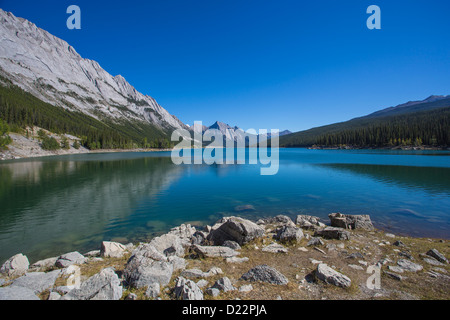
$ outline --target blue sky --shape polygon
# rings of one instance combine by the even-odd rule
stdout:
[[[198,119],[209,125],[218,120],[247,129],[273,128],[297,131],[349,119],[412,100],[421,100],[433,94],[450,94],[450,1],[414,1],[346,0],[342,1],[256,0],[213,0],[83,1],[79,0],[37,1],[0,0],[0,7],[35,23],[40,27],[67,41],[84,57],[98,61],[103,68],[113,75],[121,74],[138,90],[155,98],[163,107],[186,123],[191,124]],[[68,30],[66,8],[72,4],[80,6],[82,13],[82,30]],[[381,8],[382,30],[370,30],[366,28],[367,7],[374,4]]]

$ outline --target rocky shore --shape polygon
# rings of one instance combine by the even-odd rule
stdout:
[[[251,221],[237,217],[223,218],[214,225],[200,228],[184,224],[146,243],[124,245],[116,242],[103,242],[98,250],[82,254],[74,252],[36,262],[30,265],[26,256],[17,253],[0,267],[0,300],[235,300],[323,300],[346,299],[350,300],[367,299],[399,300],[404,299],[450,299],[449,243],[445,240],[412,238],[398,236],[374,229],[369,216],[332,213],[328,225],[315,216],[300,215],[293,221],[289,217],[280,215],[272,218]]]

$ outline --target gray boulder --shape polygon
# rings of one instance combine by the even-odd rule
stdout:
[[[444,255],[439,252],[439,251],[435,249],[431,249],[426,253],[427,255],[432,257],[439,261],[439,262],[443,263],[448,264],[449,262]]]
[[[227,258],[234,257],[240,254],[236,251],[228,247],[220,246],[206,246],[194,245],[191,247],[191,251],[200,258],[211,257],[220,257]]]
[[[277,230],[277,233],[275,238],[281,242],[299,242],[303,237],[304,236],[302,231],[300,228],[289,226],[283,226]]]
[[[288,216],[284,215],[277,215],[279,216],[264,219],[260,220],[260,223],[265,225],[272,224],[278,225],[295,227],[295,225],[292,220]]]
[[[208,236],[208,240],[209,240],[215,245],[222,245],[226,240],[234,241],[241,245],[245,244],[255,239],[263,236],[265,232],[263,228],[252,222],[248,220],[236,217],[230,217],[221,225],[216,229],[213,228]]]
[[[44,271],[50,269],[54,267],[56,262],[58,259],[58,257],[52,257],[54,258],[50,258],[38,261],[35,263],[31,265],[29,269],[33,271]]]
[[[320,227],[325,227],[325,224],[321,222],[319,217],[312,216],[308,215],[298,215],[296,219],[296,225],[297,225],[302,228],[309,229],[314,229]]]
[[[317,237],[312,237],[307,244],[307,246],[311,246],[324,245],[324,243],[322,239]]]
[[[329,217],[331,222],[331,226],[336,227],[347,229],[352,229],[352,230],[356,229],[375,230],[369,215],[347,215],[339,213],[333,213],[329,215]]]
[[[206,291],[207,294],[213,297],[216,297],[220,295],[220,290],[216,288],[214,288],[210,287],[212,288],[207,288]]]
[[[173,264],[168,261],[167,257],[157,250],[150,244],[143,244],[136,249],[128,261],[123,274],[128,284],[133,287],[138,288],[148,287],[154,283],[158,283],[162,286],[166,286],[170,281],[174,268]]]
[[[346,288],[350,287],[351,283],[351,280],[346,276],[336,271],[325,264],[322,263],[317,266],[316,272],[315,274],[318,279],[323,281],[329,284],[331,284],[339,287]]]
[[[233,291],[237,289],[232,285],[232,284],[229,278],[227,277],[223,277],[215,282],[215,283],[212,287],[224,292]]]
[[[22,300],[40,300],[35,294],[33,290],[24,287],[14,286],[11,286],[7,287],[1,287],[0,290],[0,300],[15,300],[13,301]]]
[[[241,250],[241,247],[237,242],[228,240],[223,243],[223,246],[228,247],[234,250]]]
[[[23,274],[27,271],[29,267],[29,263],[28,259],[25,255],[21,254],[16,254],[18,255],[15,255],[9,259],[2,265],[0,269],[0,273],[6,275],[10,277],[17,276],[19,276]]]
[[[404,259],[402,259],[397,262],[397,263],[400,267],[407,271],[413,272],[417,272],[422,270],[423,268],[424,267],[420,265],[412,262],[410,260]]]
[[[203,293],[196,283],[190,280],[188,280],[182,277],[177,277],[176,282],[175,288],[174,290],[175,296],[177,299],[186,300],[203,300]]]
[[[341,228],[333,227],[326,227],[326,228],[319,230],[317,230],[314,234],[314,236],[319,236],[328,239],[346,240],[350,240],[350,232]]]
[[[269,245],[262,248],[263,253],[264,252],[277,253],[288,253],[288,249],[281,245],[276,243],[273,243]]]
[[[118,242],[114,242],[104,241],[101,245],[100,255],[104,257],[121,258],[123,257],[126,252],[126,247]]]
[[[86,258],[78,252],[72,252],[60,256],[55,263],[56,267],[61,268],[65,268],[75,264],[76,265],[80,265],[85,263],[86,262]]]
[[[250,270],[246,273],[242,275],[241,279],[249,281],[260,281],[278,285],[284,285],[288,283],[288,279],[285,276],[275,269],[266,265],[259,265]]]
[[[154,247],[158,251],[162,253],[167,256],[175,255],[180,257],[184,256],[185,252],[185,248],[183,242],[181,238],[175,234],[165,234],[155,238],[151,240],[150,245]]]
[[[117,275],[112,268],[106,268],[99,273],[93,276],[83,283],[81,285],[79,289],[74,289],[61,298],[61,300],[117,300],[121,299],[123,293],[123,289],[120,281]]]
[[[28,273],[21,277],[15,280],[12,284],[12,286],[17,286],[27,288],[31,290],[36,294],[38,294],[54,286],[56,280],[62,271],[56,270],[51,272],[46,273],[42,272],[38,272]]]

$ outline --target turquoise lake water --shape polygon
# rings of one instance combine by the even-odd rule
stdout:
[[[276,176],[260,176],[260,165],[173,165],[170,152],[156,153],[121,153],[78,155],[2,162],[0,168],[0,263],[18,252],[29,256],[30,262],[76,250],[82,253],[99,248],[101,241],[110,240],[126,243],[146,240],[171,228],[186,222],[196,225],[212,224],[223,216],[237,215],[253,219],[284,214],[294,218],[298,214],[316,215],[328,222],[328,214],[335,212],[350,214],[370,214],[376,227],[398,234],[450,239],[450,152],[442,151],[331,150],[280,149],[280,170]],[[240,211],[240,206],[249,206],[253,210]]]

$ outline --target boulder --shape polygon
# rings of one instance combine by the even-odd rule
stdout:
[[[123,274],[128,284],[132,287],[139,288],[148,287],[154,283],[158,283],[162,286],[166,286],[170,282],[174,268],[173,264],[169,262],[167,257],[157,250],[150,244],[143,244],[136,249],[128,261]]]
[[[203,270],[197,269],[188,269],[181,272],[181,276],[188,279],[202,278],[211,276],[209,275],[211,274],[201,271]]]
[[[288,251],[288,249],[281,245],[276,243],[273,243],[269,245],[262,248],[263,253],[264,252],[277,253],[287,253]]]
[[[304,236],[302,231],[300,228],[289,226],[283,226],[277,230],[277,233],[275,238],[281,242],[299,242],[303,237]]]
[[[223,243],[223,246],[228,247],[234,250],[241,250],[241,247],[237,242],[228,240]]]
[[[333,213],[329,215],[329,217],[331,222],[331,226],[336,227],[347,229],[356,229],[375,230],[371,220],[369,215],[346,215],[339,213]]]
[[[234,257],[240,254],[236,251],[228,247],[220,246],[206,246],[194,245],[191,247],[191,251],[200,258],[211,257],[218,257],[227,258]]]
[[[449,262],[444,255],[439,252],[439,251],[435,249],[430,249],[426,254],[431,257],[436,259],[437,260],[442,263],[448,264]]]
[[[14,286],[11,286],[7,287],[1,287],[0,290],[0,300],[15,300],[13,301],[22,300],[40,300],[35,294],[33,290],[24,287]]]
[[[320,218],[318,217],[307,215],[298,215],[295,222],[299,227],[307,229],[314,229],[320,227],[325,227],[325,223],[320,222]]]
[[[21,277],[15,280],[12,284],[12,286],[17,286],[27,288],[31,290],[36,294],[38,294],[54,286],[56,280],[62,271],[56,270],[51,272],[46,273],[42,272],[36,272],[28,273]]]
[[[336,271],[325,264],[321,263],[322,264],[318,264],[315,275],[318,279],[323,281],[329,284],[331,284],[339,287],[346,288],[350,287],[351,283],[351,280],[346,276]]]
[[[350,232],[341,228],[333,227],[326,227],[326,228],[318,230],[314,233],[314,236],[319,236],[328,239],[346,240],[350,240]]]
[[[288,226],[295,227],[295,225],[292,220],[288,216],[284,215],[277,215],[279,216],[263,219],[262,218],[259,222],[264,225],[272,224],[284,226]]]
[[[215,245],[223,245],[224,242],[228,240],[237,242],[240,246],[241,245],[245,244],[255,239],[263,236],[265,232],[263,228],[252,222],[248,220],[236,217],[231,217],[216,229],[213,228],[208,236],[208,240],[209,240]]]
[[[86,258],[78,252],[72,252],[60,256],[55,263],[56,267],[61,268],[65,268],[75,264],[76,265],[80,265],[85,263],[86,262]]]
[[[253,268],[246,273],[242,275],[241,279],[249,281],[260,281],[278,285],[284,285],[288,283],[288,279],[282,274],[277,270],[273,268],[266,265],[260,265]]]
[[[424,267],[420,265],[412,262],[410,260],[404,259],[402,259],[397,262],[397,263],[400,267],[407,271],[413,272],[417,272],[422,270],[423,268]]]
[[[185,252],[185,248],[183,242],[181,238],[175,234],[165,234],[155,238],[151,240],[150,245],[154,247],[158,251],[162,253],[167,256],[175,255],[180,257],[184,256]]]
[[[54,258],[50,258],[43,260],[37,261],[37,262],[31,265],[29,269],[35,271],[44,271],[50,269],[54,267],[56,262],[58,259],[58,257],[52,257]]]
[[[86,281],[81,284],[80,288],[74,289],[61,298],[61,300],[117,300],[121,299],[123,291],[120,280],[117,275],[112,268],[106,268],[99,273],[93,276]]]
[[[2,265],[0,269],[0,273],[6,275],[10,277],[18,276],[22,275],[27,271],[29,267],[29,263],[28,259],[25,255],[21,254],[17,254],[9,259]]]
[[[307,246],[311,246],[324,245],[324,243],[322,239],[317,237],[312,237],[307,244]]]
[[[232,285],[232,284],[229,278],[227,277],[223,277],[215,282],[215,283],[212,287],[224,292],[233,291],[237,289]]]
[[[122,258],[126,252],[126,250],[127,250],[125,246],[117,242],[113,242],[103,241],[101,245],[100,255],[104,257],[117,258]]]
[[[182,277],[178,277],[176,280],[175,289],[174,288],[175,297],[182,300],[203,300],[203,293],[196,283],[190,280],[188,280]]]

